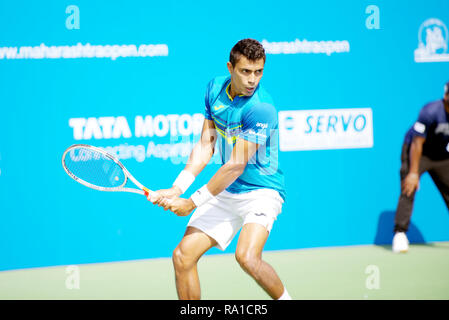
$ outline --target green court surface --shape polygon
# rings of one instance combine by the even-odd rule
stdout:
[[[439,242],[422,245],[411,245],[409,253],[403,254],[393,254],[390,246],[354,246],[265,252],[263,258],[274,267],[285,284],[291,296],[295,299],[354,299],[358,300],[383,299],[449,299],[449,242]],[[76,274],[66,266],[6,271],[0,272],[0,299],[155,299],[160,300],[177,299],[174,280],[174,273],[170,258],[78,265],[79,289],[75,288],[69,289]],[[200,275],[203,299],[249,299],[269,299],[268,295],[246,274],[242,271],[232,254],[208,255],[201,259],[198,267]]]

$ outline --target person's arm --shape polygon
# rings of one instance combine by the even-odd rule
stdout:
[[[419,136],[415,136],[411,142],[410,153],[410,157],[409,172],[404,180],[402,184],[402,193],[410,197],[413,193],[419,186],[419,164],[421,159],[422,153],[423,145],[426,139],[425,137]]]
[[[161,201],[165,209],[169,209],[179,216],[185,216],[191,213],[196,207],[196,205],[192,198],[198,191],[203,194],[200,196],[215,196],[219,194],[237,179],[243,172],[248,162],[258,149],[260,145],[243,139],[238,139],[231,154],[229,161],[224,164],[215,174],[206,185],[200,188],[190,199],[176,198],[169,202],[166,199]]]
[[[189,157],[188,162],[184,170],[188,171],[192,173],[196,176],[202,171],[209,162],[213,155],[215,150],[215,146],[217,138],[216,133],[215,125],[213,120],[209,120],[205,119],[202,130],[200,141],[196,144],[191,153]]]
[[[403,181],[401,185],[402,194],[403,194],[409,197],[419,188],[419,166],[422,154],[423,145],[426,140],[428,131],[432,126],[435,123],[434,114],[430,108],[426,105],[421,109],[417,120],[412,128],[413,133],[413,137],[410,148],[409,155],[409,171],[407,175]]]
[[[188,185],[192,183],[195,178],[205,167],[209,162],[215,151],[216,138],[217,140],[215,126],[213,120],[204,119],[204,121],[200,139],[193,148],[189,157],[188,162],[181,174],[188,177],[186,179],[191,181],[184,182],[177,179],[171,188],[159,190],[148,199],[155,204],[161,205],[162,199],[166,198],[170,199],[178,197],[184,193],[188,187]]]
[[[249,160],[254,155],[260,145],[243,139],[237,139],[236,143],[231,154],[229,161],[222,166],[210,180],[207,185],[207,188],[212,195],[215,196],[219,194],[235,181],[243,172]]]
[[[254,155],[260,145],[265,145],[271,133],[271,129],[275,129],[277,122],[277,113],[275,109],[271,104],[265,103],[260,103],[256,105],[250,105],[244,111],[241,119],[242,127],[229,159],[216,173],[207,184],[198,190],[188,199],[177,198],[169,204],[165,200],[163,205],[178,215],[182,216],[187,215],[198,206],[202,205],[224,190],[230,185],[243,173],[248,162]]]

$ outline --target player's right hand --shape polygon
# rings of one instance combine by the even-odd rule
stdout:
[[[405,196],[410,197],[419,187],[419,175],[415,173],[409,173],[404,180],[401,187],[402,189],[402,194],[407,195]]]
[[[176,186],[171,187],[173,188],[165,189],[161,189],[149,194],[148,198],[147,199],[154,204],[159,205],[161,205],[161,201],[165,199],[172,199],[178,197],[182,194],[182,192],[180,188]]]

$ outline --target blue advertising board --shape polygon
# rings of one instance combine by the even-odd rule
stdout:
[[[349,0],[228,2],[194,1],[134,1],[120,2],[79,0],[75,2],[55,1],[1,1],[0,9],[0,270],[59,265],[169,257],[182,236],[188,220],[154,206],[140,195],[94,191],[76,183],[65,174],[60,158],[69,145],[80,143],[102,147],[118,157],[138,180],[153,190],[168,188],[185,165],[191,149],[198,140],[204,116],[204,96],[207,84],[214,77],[229,74],[226,65],[231,47],[241,38],[255,38],[263,44],[267,57],[262,84],[273,97],[279,120],[280,165],[285,174],[287,198],[266,245],[266,250],[387,243],[391,242],[394,215],[400,191],[399,173],[401,147],[405,133],[417,118],[420,109],[428,102],[442,98],[444,85],[449,79],[449,2],[444,0],[414,1],[355,1]],[[449,215],[441,196],[428,175],[424,175],[416,198],[411,227],[411,240],[420,242],[449,240]],[[187,196],[208,181],[219,167],[219,161],[212,161],[187,192]],[[235,240],[225,252],[234,252]],[[222,252],[213,248],[212,254]]]

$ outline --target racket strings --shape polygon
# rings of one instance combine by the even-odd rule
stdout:
[[[104,188],[115,188],[123,186],[126,181],[126,176],[120,166],[110,158],[97,151],[86,148],[76,148],[69,151],[66,155],[64,161],[66,168],[76,177],[92,185]]]

